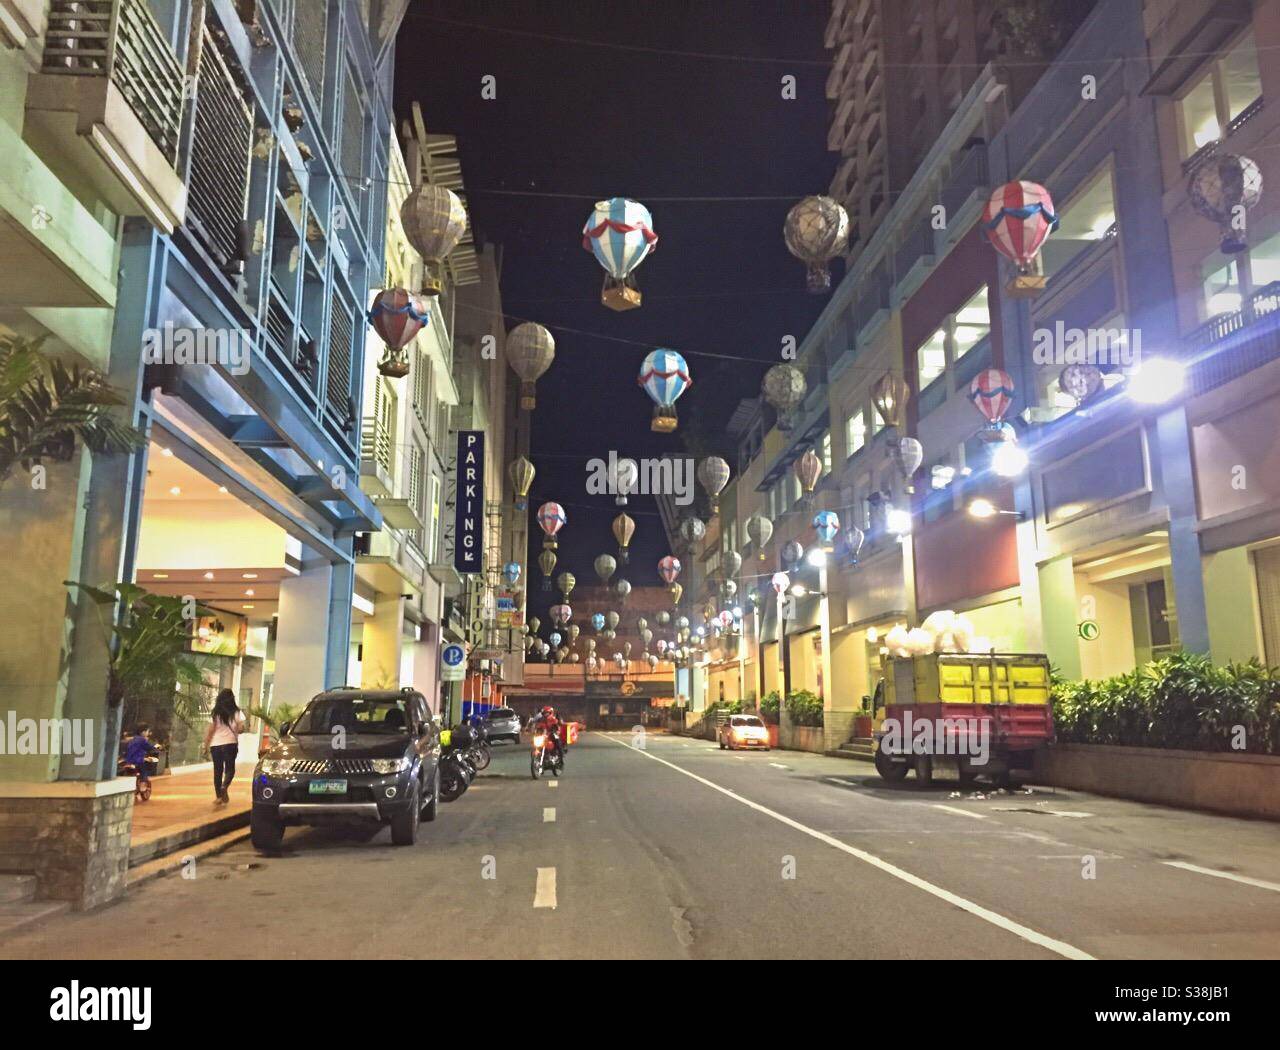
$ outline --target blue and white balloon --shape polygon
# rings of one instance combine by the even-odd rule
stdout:
[[[688,387],[692,385],[688,367],[683,357],[676,350],[658,349],[648,353],[641,366],[637,381],[655,404],[651,428],[655,432],[666,433],[674,431],[677,427],[675,403]]]
[[[514,587],[518,582],[521,576],[522,568],[519,563],[513,561],[506,563],[503,569],[503,579],[509,587]]]
[[[819,511],[814,517],[812,523],[818,537],[824,546],[829,546],[840,531],[840,522],[837,514],[830,510]]]

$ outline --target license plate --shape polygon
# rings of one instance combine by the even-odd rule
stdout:
[[[345,779],[341,780],[326,779],[326,780],[311,780],[308,789],[310,795],[324,795],[345,794],[348,789],[348,783]]]

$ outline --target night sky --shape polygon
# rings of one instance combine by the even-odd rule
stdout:
[[[823,91],[830,60],[822,44],[828,2],[649,3],[413,0],[398,41],[396,105],[400,121],[419,100],[429,132],[456,135],[476,239],[503,245],[502,295],[508,330],[523,319],[545,324],[557,340],[556,361],[539,383],[530,454],[537,470],[530,507],[552,498],[567,509],[557,572],[568,567],[584,585],[595,580],[590,563],[602,551],[613,553],[613,498],[587,496],[585,461],[613,450],[637,458],[671,452],[718,452],[735,464],[723,428],[740,398],[757,396],[764,369],[779,360],[784,335],[801,340],[826,301],[804,291],[804,266],[784,249],[781,229],[788,207],[805,194],[826,192],[838,158],[824,148],[830,108]],[[618,314],[599,302],[603,270],[581,244],[581,230],[596,199],[630,195],[650,208],[660,241],[635,273],[645,301],[640,309]],[[640,363],[652,347],[672,347],[686,356],[694,384],[677,403],[680,427],[672,436],[649,431],[652,403],[635,382]],[[668,550],[652,498],[632,497],[628,512],[637,520],[629,577],[635,586],[657,585],[656,561]],[[527,567],[531,613],[547,603],[535,585],[540,534],[534,525]],[[496,100],[481,98],[483,76],[496,76]],[[783,100],[782,77],[795,76],[796,100]]]

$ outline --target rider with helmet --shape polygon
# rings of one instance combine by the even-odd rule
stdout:
[[[540,731],[545,733],[557,759],[563,761],[564,753],[560,735],[562,724],[557,717],[552,706],[546,704],[538,714],[535,725],[535,731]]]

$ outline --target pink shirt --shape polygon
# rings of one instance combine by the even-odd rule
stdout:
[[[205,734],[205,743],[207,747],[238,743],[238,734],[244,732],[245,726],[245,721],[241,713],[237,713],[234,717],[230,726],[217,718],[213,718]]]

